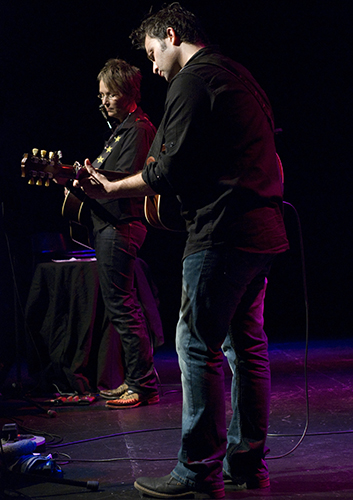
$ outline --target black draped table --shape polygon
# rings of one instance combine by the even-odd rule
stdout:
[[[101,295],[95,258],[41,263],[37,265],[32,281],[26,307],[26,321],[29,333],[29,371],[31,375],[39,375],[42,387],[63,392],[75,392],[81,394],[107,388],[115,388],[123,382],[123,363],[120,339],[107,317]],[[161,345],[163,341],[162,327],[158,311],[155,291],[148,277],[148,267],[138,258],[135,275],[140,304],[142,305],[151,334],[151,338],[155,346]]]

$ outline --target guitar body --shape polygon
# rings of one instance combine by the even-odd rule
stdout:
[[[181,215],[180,210],[180,203],[175,196],[162,196],[158,194],[153,196],[146,196],[144,202],[144,212],[147,222],[153,227],[157,229],[161,229],[179,232],[183,232],[186,230],[185,221]]]
[[[68,191],[65,197],[62,208],[62,215],[69,220],[83,225],[89,227],[91,226],[91,212],[89,206],[83,201],[78,198],[70,191]]]
[[[76,196],[70,191],[66,193],[62,208],[62,216],[68,219],[69,223],[71,239],[76,243],[89,249],[93,249],[93,241],[92,232],[93,226],[90,207],[86,202]]]
[[[182,217],[180,212],[181,206],[176,196],[162,196],[158,194],[153,196],[146,196],[144,202],[144,214],[147,221],[151,226],[157,229],[164,229],[166,230],[182,232],[186,230],[185,221]],[[147,157],[146,164],[148,165],[156,160],[153,156]],[[161,152],[165,151],[165,146],[162,144]]]

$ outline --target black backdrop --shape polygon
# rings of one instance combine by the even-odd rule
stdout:
[[[314,339],[350,336],[352,327],[351,300],[352,267],[351,262],[351,114],[352,108],[351,61],[352,57],[350,0],[242,1],[238,0],[211,2],[185,0],[183,4],[201,17],[214,42],[219,44],[224,52],[249,68],[271,98],[276,118],[276,127],[283,130],[277,137],[277,147],[285,168],[285,199],[295,206],[300,218],[303,236],[310,317],[310,336]],[[0,163],[2,211],[0,247],[1,263],[1,341],[3,353],[12,352],[15,324],[13,282],[5,233],[9,240],[21,302],[25,303],[33,265],[29,239],[35,232],[67,230],[60,215],[62,192],[56,185],[48,189],[28,187],[19,177],[21,155],[35,147],[48,150],[62,150],[64,163],[82,162],[87,157],[93,159],[100,151],[107,128],[98,108],[96,75],[108,58],[119,56],[140,67],[143,73],[143,107],[157,126],[162,115],[167,83],[153,74],[144,53],[132,49],[128,36],[151,6],[151,0],[101,1],[14,1],[2,4],[0,22],[2,83],[1,100],[1,156]],[[286,207],[286,221],[293,249],[280,258],[274,268],[267,299],[266,323],[269,336],[275,340],[304,340],[304,317],[299,236],[296,218],[291,207]],[[150,265],[160,290],[162,312],[167,338],[173,339],[180,289],[180,259],[183,237],[151,230],[142,255]],[[22,328],[22,313],[17,310],[17,317]]]

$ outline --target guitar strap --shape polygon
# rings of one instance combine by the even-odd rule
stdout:
[[[137,108],[134,111],[130,112],[127,116],[122,122],[118,124],[114,131],[111,135],[106,143],[102,152],[94,161],[92,164],[93,168],[101,168],[103,163],[104,163],[113,150],[117,146],[122,136],[117,134],[123,127],[131,115],[135,112]],[[135,120],[138,121],[143,118],[139,117]]]
[[[92,166],[97,169],[101,168],[103,164],[116,146],[119,142],[121,138],[121,137],[118,133],[120,128],[122,124],[119,124],[114,131],[106,143],[103,150],[99,156],[93,161]]]

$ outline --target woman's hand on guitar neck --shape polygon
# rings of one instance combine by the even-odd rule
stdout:
[[[113,192],[112,196],[112,186],[113,182],[111,182],[103,175],[96,171],[92,166],[88,158],[85,161],[84,168],[81,169],[78,174],[78,178],[73,183],[75,187],[80,187],[90,198],[97,199],[115,198],[116,196]]]

